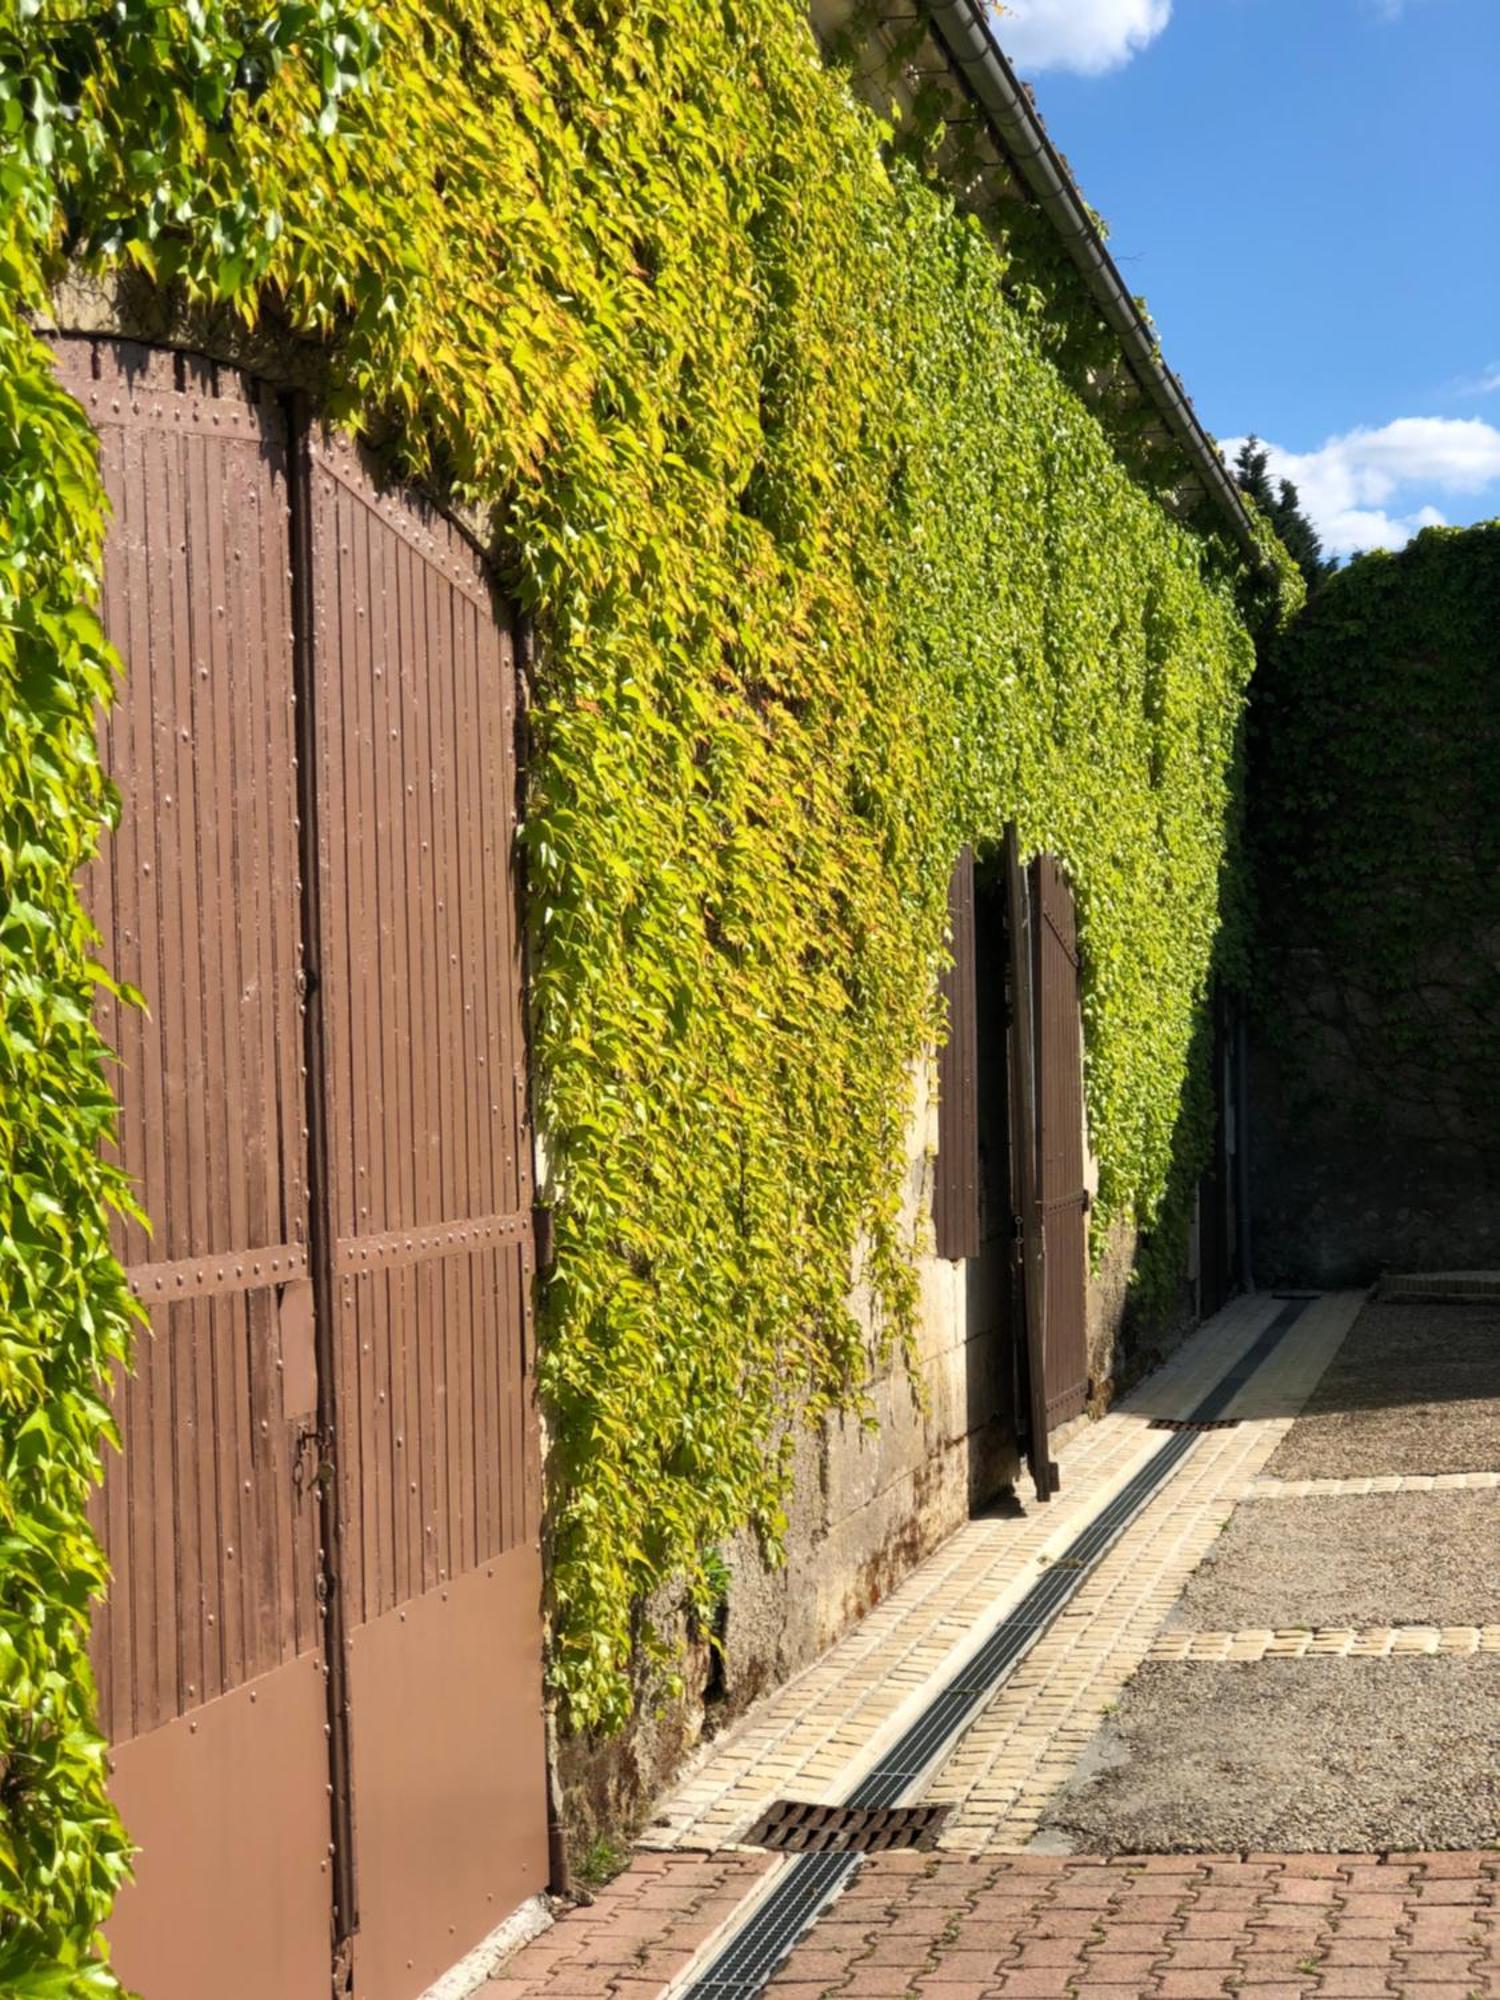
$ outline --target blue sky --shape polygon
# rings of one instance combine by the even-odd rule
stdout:
[[[1298,484],[1331,549],[1397,545],[1426,520],[1465,522],[1500,515],[1500,0],[1010,0],[995,21],[999,40],[1036,87],[1039,106],[1090,202],[1109,220],[1111,248],[1130,287],[1147,298],[1167,353],[1211,433],[1231,442],[1254,430]]]

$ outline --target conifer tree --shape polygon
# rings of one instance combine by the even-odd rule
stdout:
[[[1268,452],[1253,435],[1242,446],[1233,466],[1237,483],[1270,520],[1312,590],[1337,567],[1336,559],[1325,557],[1318,533],[1302,509],[1296,484],[1283,477],[1275,487],[1270,476]]]

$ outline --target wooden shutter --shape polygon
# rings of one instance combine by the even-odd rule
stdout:
[[[1053,1429],[1082,1411],[1087,1399],[1088,1366],[1086,1332],[1087,1240],[1080,977],[1073,896],[1060,868],[1050,856],[1033,863],[1039,1180],[1045,1253],[1045,1375],[1048,1428]]]
[[[978,1256],[980,1245],[980,1182],[978,1136],[978,1054],[974,903],[974,858],[967,846],[960,854],[950,882],[949,895],[951,962],[940,980],[947,1018],[947,1036],[939,1055],[939,1134],[933,1198],[933,1208],[937,1255],[953,1261]]]

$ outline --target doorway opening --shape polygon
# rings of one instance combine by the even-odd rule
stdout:
[[[982,1508],[1017,1478],[1023,1434],[1024,1315],[1013,1121],[1012,1048],[1014,997],[1011,989],[1008,893],[1001,856],[975,865],[973,891],[973,947],[976,995],[975,1070],[977,1225],[974,1253],[964,1262],[965,1299],[968,1328],[969,1473],[971,1509]]]

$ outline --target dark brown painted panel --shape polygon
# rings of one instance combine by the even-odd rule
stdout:
[[[978,1107],[978,1014],[976,980],[973,852],[966,846],[955,865],[949,888],[949,963],[942,974],[941,987],[947,1018],[947,1035],[938,1059],[938,1151],[934,1169],[933,1214],[937,1256],[951,1260],[978,1257],[981,1239]]]
[[[1223,1306],[1233,1291],[1235,1218],[1233,1157],[1229,1147],[1230,1117],[1234,1078],[1232,1057],[1233,1039],[1230,1010],[1223,992],[1216,989],[1210,997],[1213,1030],[1212,1063],[1214,1102],[1214,1129],[1210,1156],[1199,1184],[1198,1232],[1199,1270],[1198,1310],[1200,1317],[1209,1317]]]
[[[1008,1035],[1009,1097],[1012,1183],[1020,1231],[1017,1269],[1025,1337],[1019,1353],[1019,1401],[1024,1404],[1026,1427],[1025,1451],[1039,1502],[1049,1500],[1056,1488],[1048,1425],[1046,1380],[1045,1281],[1046,1253],[1039,1183],[1039,1096],[1037,1076],[1035,912],[1031,872],[1022,866],[1016,825],[1007,824],[1003,847],[1011,1012]]]
[[[95,1509],[115,1578],[95,1635],[106,1728],[118,1745],[263,1674],[316,1643],[316,1513],[294,1480],[299,1411],[284,1406],[278,1320],[281,1283],[306,1256],[295,763],[291,755],[292,658],[285,435],[280,410],[232,372],[123,342],[62,341],[59,372],[95,421],[113,514],[106,545],[102,613],[127,668],[118,703],[102,729],[102,755],[123,796],[122,826],[84,883],[112,964],[145,993],[149,1012],[106,1007],[102,1023],[119,1048],[120,1154],[153,1226],[120,1225],[116,1244],[151,1315],[132,1379],[115,1386],[124,1446]]]
[[[1071,891],[1056,861],[1045,855],[1033,864],[1037,1006],[1036,1011],[1040,1193],[1045,1251],[1045,1378],[1049,1430],[1081,1412],[1087,1400],[1088,1372],[1086,1319],[1088,1199],[1085,1178],[1081,1000],[1075,910]]]
[[[319,441],[311,463],[313,674],[320,756],[321,998],[328,1030],[326,1097],[338,1325],[340,1468],[350,1624],[372,1619],[526,1539],[538,1472],[525,1344],[525,1285],[500,1282],[496,1245],[530,1246],[529,1183],[519,1170],[526,1153],[514,876],[514,663],[478,558],[458,529],[411,497],[379,492],[349,446]]]

